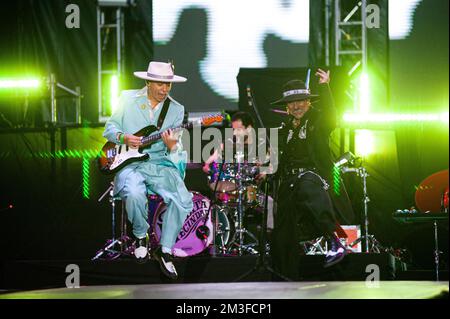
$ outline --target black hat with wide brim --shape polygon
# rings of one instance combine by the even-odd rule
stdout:
[[[304,82],[300,80],[292,80],[288,82],[283,86],[283,97],[276,101],[270,103],[273,105],[284,105],[290,102],[299,101],[309,99],[313,102],[319,98],[319,95],[311,94],[309,88],[307,88]]]

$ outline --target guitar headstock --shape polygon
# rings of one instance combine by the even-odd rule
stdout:
[[[224,116],[222,114],[218,113],[210,115],[209,115],[202,118],[201,121],[201,125],[204,126],[209,126],[215,123],[220,123],[224,120]]]

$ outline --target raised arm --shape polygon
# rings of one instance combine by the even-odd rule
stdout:
[[[315,74],[319,79],[319,93],[320,99],[318,103],[315,107],[321,111],[321,121],[328,130],[333,131],[336,127],[337,118],[336,110],[329,83],[331,79],[330,76],[330,71],[325,71],[319,68]]]

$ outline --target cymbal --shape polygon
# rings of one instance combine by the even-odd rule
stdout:
[[[431,175],[422,181],[416,191],[415,196],[415,200],[417,208],[423,213],[427,211],[432,213],[436,213],[441,212],[441,203],[444,193],[449,186],[449,173],[448,169],[446,170],[440,171]]]

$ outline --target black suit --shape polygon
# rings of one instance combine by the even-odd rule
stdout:
[[[298,272],[299,241],[301,237],[305,239],[312,239],[316,237],[332,235],[336,228],[337,223],[350,223],[353,218],[352,208],[343,184],[340,183],[339,195],[335,194],[332,175],[333,171],[333,162],[329,145],[329,136],[336,126],[336,111],[328,85],[320,85],[319,93],[320,99],[304,116],[300,125],[305,128],[306,138],[301,138],[299,134],[300,128],[294,128],[290,120],[287,126],[279,131],[279,142],[281,154],[278,172],[281,181],[278,193],[277,203],[278,207],[274,230],[272,236],[272,257],[275,270],[292,279],[296,279]],[[314,170],[300,174],[286,174],[294,168],[304,167],[301,163],[307,163],[307,168],[314,168]],[[301,155],[298,161],[291,155],[296,152]],[[300,149],[306,147],[307,151]],[[288,145],[288,138],[291,144]],[[298,151],[294,148],[298,146]]]

